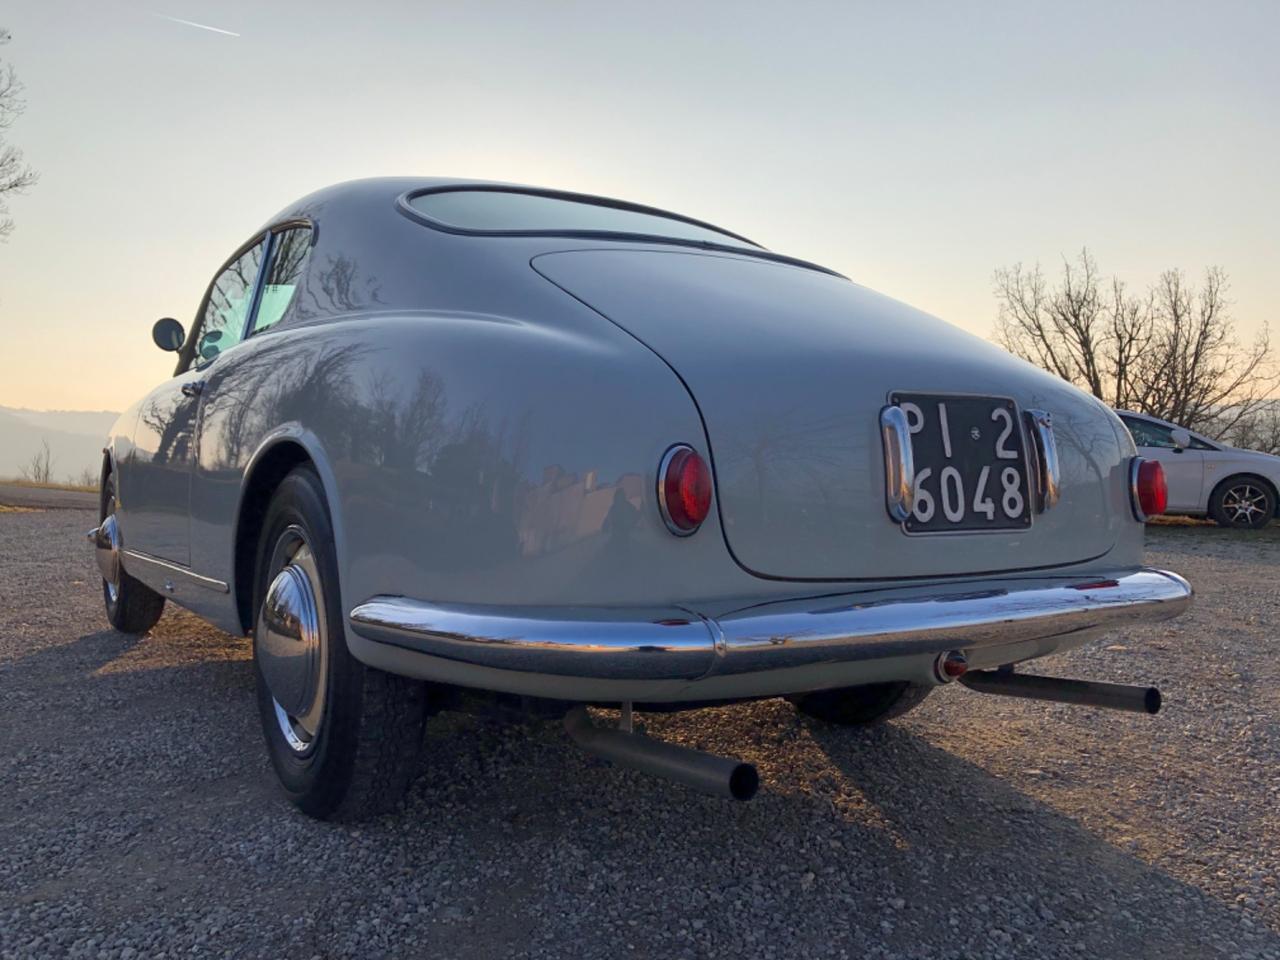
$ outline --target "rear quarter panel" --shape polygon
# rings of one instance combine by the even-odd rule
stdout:
[[[680,540],[668,534],[655,505],[656,468],[670,443],[687,442],[707,455],[701,423],[685,388],[660,360],[621,333],[592,338],[495,316],[426,313],[352,317],[262,336],[230,352],[210,369],[191,499],[193,569],[233,583],[234,523],[247,468],[268,444],[293,439],[306,445],[327,483],[337,543],[344,610],[378,593],[461,602],[568,605],[670,602],[696,595],[748,596],[759,584],[730,560],[713,514],[700,535]]]

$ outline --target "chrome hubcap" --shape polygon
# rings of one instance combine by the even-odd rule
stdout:
[[[1267,506],[1267,496],[1265,491],[1258,487],[1250,484],[1244,484],[1230,489],[1225,495],[1223,501],[1223,510],[1228,520],[1235,525],[1250,525],[1265,515]]]
[[[113,603],[118,600],[120,579],[120,553],[121,539],[115,515],[115,499],[113,495],[107,507],[107,513],[102,522],[89,536],[94,545],[96,562],[104,582],[109,600]]]
[[[290,527],[281,536],[275,547],[269,569],[275,572],[266,593],[258,618],[255,636],[255,655],[273,702],[275,718],[286,741],[295,752],[303,754],[311,749],[323,717],[325,703],[327,626],[325,621],[323,595],[318,567],[304,532],[299,527]]]

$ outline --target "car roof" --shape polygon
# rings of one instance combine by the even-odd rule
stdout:
[[[582,238],[591,240],[630,241],[717,250],[804,268],[847,279],[844,275],[826,266],[775,252],[726,228],[676,212],[612,198],[506,182],[452,177],[418,177],[365,178],[338,183],[312,192],[279,212],[264,225],[263,230],[291,221],[304,220],[317,224],[323,234],[326,221],[337,226],[340,234],[354,229],[361,232],[381,218],[398,218],[404,215],[440,238],[456,233],[487,237],[493,241],[539,238]],[[475,232],[448,230],[428,217],[415,213],[404,201],[404,197],[431,191],[468,188],[532,193],[636,210],[695,224],[725,235],[725,243],[721,243],[654,235],[592,231]]]
[[[345,204],[368,205],[379,212],[394,210],[395,200],[406,195],[435,191],[474,188],[561,197],[639,210],[706,227],[761,250],[766,248],[726,228],[677,212],[630,201],[590,194],[509,182],[447,177],[377,177],[345,181],[316,190],[287,207],[269,221],[267,226],[288,220],[308,217],[309,212],[316,211],[335,200],[340,200]]]

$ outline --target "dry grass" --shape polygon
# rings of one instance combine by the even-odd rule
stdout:
[[[1180,516],[1160,516],[1147,521],[1148,534],[1163,538],[1198,538],[1208,542],[1236,541],[1253,542],[1280,542],[1280,519],[1273,520],[1269,525],[1259,530],[1237,529],[1220,527],[1214,521],[1204,518]]]
[[[36,489],[69,490],[67,491],[98,493],[98,485],[83,485],[70,483],[48,482],[37,482],[19,478],[8,479],[0,478],[0,484]]]
[[[33,508],[13,506],[0,503],[0,514],[17,513],[22,513],[39,512],[37,509]]]

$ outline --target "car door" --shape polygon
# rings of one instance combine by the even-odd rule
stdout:
[[[179,357],[178,374],[152,391],[142,403],[135,432],[132,480],[123,505],[128,514],[129,549],[184,566],[191,564],[189,508],[191,477],[196,455],[196,429],[200,399],[210,368],[220,354],[242,338],[257,287],[266,240],[262,236],[235,255],[215,277],[203,301],[194,326]]]
[[[1204,509],[1203,493],[1205,469],[1203,450],[1179,446],[1173,441],[1173,426],[1143,418],[1127,416],[1121,418],[1132,434],[1140,456],[1160,462],[1164,470],[1168,489],[1168,508],[1169,512],[1200,511]]]
[[[277,425],[271,386],[298,374],[278,350],[262,349],[260,338],[278,324],[294,301],[306,265],[313,235],[311,225],[294,222],[273,227],[261,282],[246,323],[246,343],[209,370],[202,396],[197,430],[196,459],[191,483],[192,567],[202,574],[224,580],[231,576],[230,564],[233,529],[245,469],[263,436]]]

